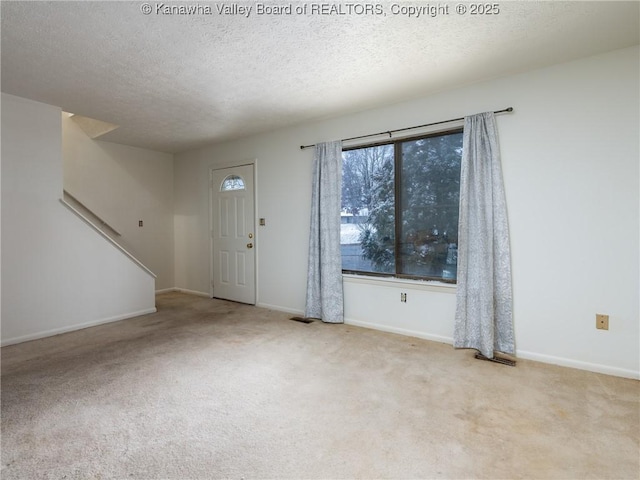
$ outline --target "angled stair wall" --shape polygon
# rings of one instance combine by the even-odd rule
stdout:
[[[61,112],[59,108],[2,93],[2,249],[1,307],[2,319],[0,334],[2,345],[21,342],[155,311],[155,276],[147,269],[143,268],[105,236],[100,234],[75,212],[58,202],[62,193]]]

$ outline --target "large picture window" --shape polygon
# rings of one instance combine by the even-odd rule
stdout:
[[[462,150],[462,129],[442,133],[356,148],[343,149],[343,164],[341,235],[342,265],[344,273],[358,273],[456,282],[459,205],[460,169]]]

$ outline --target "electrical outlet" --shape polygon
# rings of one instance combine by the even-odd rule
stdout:
[[[401,293],[401,301],[402,303],[406,303],[407,301],[407,294],[405,293]]]
[[[601,314],[596,314],[596,327],[597,329],[608,330],[609,328],[609,315]]]

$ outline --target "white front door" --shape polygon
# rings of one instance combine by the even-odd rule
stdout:
[[[242,166],[213,170],[212,175],[212,255],[213,297],[251,304],[255,304],[255,247],[256,241],[254,229],[255,225],[254,212],[254,178],[253,165]]]

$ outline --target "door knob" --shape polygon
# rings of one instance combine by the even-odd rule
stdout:
[[[253,248],[253,244],[252,243],[248,243],[247,246],[248,250],[249,249]]]

